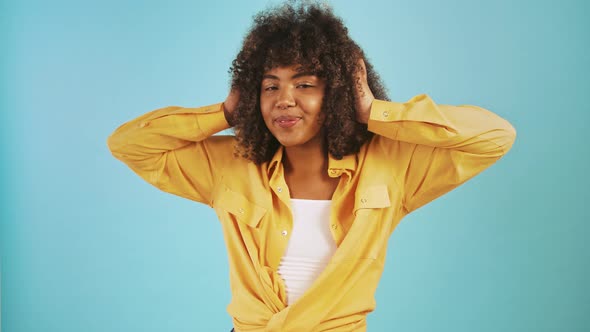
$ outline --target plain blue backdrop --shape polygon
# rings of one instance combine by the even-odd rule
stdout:
[[[120,124],[150,110],[170,105],[196,106],[222,102],[228,90],[228,69],[254,14],[267,6],[268,1],[72,1],[0,1],[1,73],[0,114],[1,168],[1,274],[2,326],[3,332],[228,331],[232,322],[224,309],[230,300],[226,254],[219,223],[210,208],[155,190],[110,155],[105,138]],[[590,49],[589,1],[497,0],[331,1],[380,74],[393,100],[402,101],[425,92],[440,104],[476,104],[507,118],[517,128],[518,139],[508,155],[470,182],[408,216],[392,236],[387,263],[377,294],[377,310],[369,316],[369,331],[590,331],[590,273],[588,193],[588,149]]]

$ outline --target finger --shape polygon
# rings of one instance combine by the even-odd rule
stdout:
[[[357,63],[360,74],[362,78],[365,78],[367,74],[366,67],[365,63],[363,58],[361,56],[358,61]]]

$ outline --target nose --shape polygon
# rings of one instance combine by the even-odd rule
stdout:
[[[276,104],[276,107],[280,109],[287,109],[287,108],[295,106],[296,104],[291,91],[289,88],[284,88],[279,90],[279,93]]]

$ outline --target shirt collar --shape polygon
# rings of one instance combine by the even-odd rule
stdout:
[[[281,144],[277,150],[271,160],[268,164],[267,171],[270,178],[273,173],[275,169],[276,171],[276,166],[281,162],[284,148]]]
[[[328,171],[332,174],[339,176],[345,171],[355,171],[357,166],[357,154],[346,155],[340,160],[336,159],[329,153],[328,167]],[[277,168],[277,166],[282,160],[284,149],[283,145],[279,147],[268,164],[267,168],[267,172],[270,178]]]

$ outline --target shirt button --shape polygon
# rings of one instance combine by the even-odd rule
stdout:
[[[367,200],[366,198],[363,198],[359,201],[362,201],[360,202],[364,204],[368,201]]]
[[[382,113],[384,117],[388,117],[389,116],[389,112],[387,111],[385,111]]]
[[[239,212],[240,214],[244,214],[244,209],[243,208],[239,208]]]
[[[339,227],[335,224],[332,224],[332,229],[336,229]]]
[[[281,188],[283,187],[278,187],[277,190],[280,194],[281,193],[283,189]]]
[[[330,175],[335,176],[341,175],[339,174],[341,173],[337,170],[332,169],[331,171],[330,169]]]
[[[289,233],[285,230],[284,230],[280,233],[284,236],[285,236]]]

